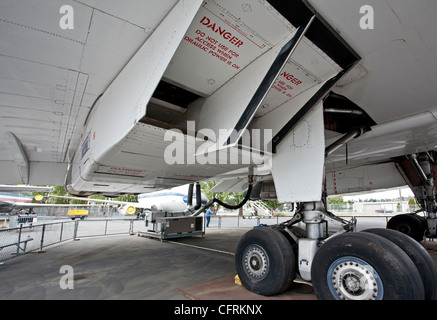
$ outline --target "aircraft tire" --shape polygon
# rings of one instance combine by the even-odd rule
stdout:
[[[329,240],[319,249],[314,258],[311,272],[313,288],[318,299],[323,300],[341,300],[345,299],[356,300],[424,300],[424,287],[418,270],[406,253],[392,242],[378,235],[366,232],[353,232],[336,236]]]
[[[419,241],[423,240],[424,233],[426,232],[426,228],[420,218],[413,214],[401,214],[395,216],[388,221],[387,225],[387,229],[397,230],[409,236],[415,240]]]
[[[399,231],[388,229],[375,228],[362,231],[376,234],[392,242],[403,250],[411,259],[417,268],[421,276],[425,292],[425,300],[437,300],[437,269],[431,257],[424,247],[420,245],[417,241]]]
[[[238,245],[236,253],[235,261],[237,273],[243,286],[249,290],[258,294],[266,296],[270,296],[278,294],[288,289],[295,277],[296,271],[296,259],[291,245],[284,235],[277,230],[267,227],[253,228],[243,236]]]

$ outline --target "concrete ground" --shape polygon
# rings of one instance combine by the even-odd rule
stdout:
[[[233,279],[235,275],[234,256],[238,242],[247,229],[208,229],[205,237],[186,238],[164,242],[135,235],[125,235],[89,238],[83,238],[78,241],[72,241],[48,247],[44,253],[33,253],[9,260],[0,266],[0,300],[29,300],[33,299],[46,300],[109,300],[114,299],[145,300],[189,300],[193,299],[208,300],[262,300],[267,298],[252,293],[240,286],[235,285]],[[294,284],[291,289],[282,295],[268,298],[276,300],[314,300],[315,296],[310,286]],[[436,242],[428,243],[433,259],[437,262]],[[221,252],[200,249],[192,246],[199,246],[215,249]],[[68,266],[66,270],[72,270],[74,274],[61,271],[62,266]],[[74,284],[74,289],[61,289],[68,284]]]
[[[216,279],[235,274],[233,255],[208,251],[133,235],[85,238],[48,247],[46,252],[29,254],[6,261],[0,268],[0,299],[46,299],[50,300],[65,299],[82,300],[105,299],[191,299],[176,289]],[[202,238],[184,240],[204,244],[216,243],[219,247],[232,252],[245,230],[226,231],[226,237],[221,234],[225,231],[216,230]],[[62,289],[59,282],[66,283],[67,276],[72,273],[60,272],[63,265],[71,266],[74,273],[74,289]]]

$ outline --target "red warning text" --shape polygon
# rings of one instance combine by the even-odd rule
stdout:
[[[207,29],[210,29],[221,36],[226,40],[227,40],[232,44],[238,47],[238,48],[243,45],[243,41],[242,41],[226,29],[219,26],[214,22],[210,21],[212,20],[205,16],[204,16],[200,22],[202,25],[206,26]]]
[[[280,75],[285,78],[291,83],[296,85],[297,86],[302,83],[302,81],[298,79],[298,78],[287,72],[284,72]]]

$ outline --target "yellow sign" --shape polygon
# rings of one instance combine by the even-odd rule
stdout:
[[[129,206],[128,208],[127,206],[126,213],[130,215],[135,213],[136,209],[134,206]]]
[[[88,210],[69,210],[68,213],[69,216],[79,216],[88,215]]]
[[[35,198],[36,201],[41,201],[43,198],[43,196],[41,195],[36,195]]]

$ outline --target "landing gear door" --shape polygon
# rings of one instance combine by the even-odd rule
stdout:
[[[277,147],[276,154],[273,155],[272,172],[279,202],[304,202],[319,201],[322,197],[322,189],[324,170],[324,160],[325,144],[322,100],[295,126],[295,127],[284,139]]]

